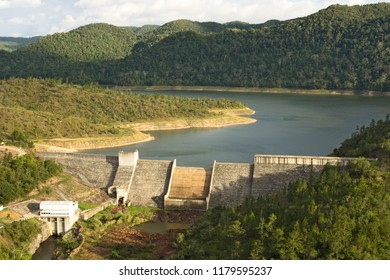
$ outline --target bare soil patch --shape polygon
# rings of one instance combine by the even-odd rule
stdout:
[[[7,210],[5,210],[0,212],[0,218],[9,218],[13,220],[17,220],[21,218],[23,216],[15,212]]]

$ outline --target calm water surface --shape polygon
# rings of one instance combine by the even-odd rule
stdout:
[[[53,256],[57,246],[58,241],[58,237],[52,236],[50,236],[47,240],[41,243],[40,246],[37,250],[32,256],[32,260],[51,260]]]
[[[141,159],[177,159],[177,164],[183,166],[211,166],[214,160],[222,162],[252,162],[254,154],[322,155],[327,155],[360,126],[369,124],[372,119],[384,119],[390,111],[390,97],[382,97],[314,95],[217,92],[168,91],[160,92],[154,91],[149,93],[160,93],[191,97],[229,98],[241,101],[257,113],[251,117],[257,120],[256,124],[206,129],[190,129],[150,132],[156,137],[155,141],[122,147],[99,150],[90,150],[84,152],[98,154],[117,155],[119,151],[132,151],[138,148]]]

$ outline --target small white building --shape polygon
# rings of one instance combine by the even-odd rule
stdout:
[[[80,211],[78,208],[78,202],[68,201],[42,201],[40,204],[40,219],[49,223],[51,227],[52,233],[58,235],[63,234],[71,229],[73,225],[79,218]]]

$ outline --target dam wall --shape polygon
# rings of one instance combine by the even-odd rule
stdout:
[[[118,157],[110,156],[79,154],[39,153],[38,155],[47,159],[52,159],[64,166],[64,170],[79,178],[85,183],[93,187],[108,188],[109,194],[115,195],[117,203],[173,209],[180,209],[205,210],[219,206],[233,206],[242,204],[246,198],[264,196],[276,193],[286,189],[291,181],[319,175],[326,164],[344,166],[354,158],[323,157],[311,156],[263,155],[255,155],[253,163],[221,163],[215,161],[212,169],[207,169],[196,167],[176,167],[176,160],[146,160],[138,159],[138,151],[131,153],[120,153]]]
[[[118,156],[95,155],[89,154],[67,153],[57,153],[41,152],[36,154],[45,159],[50,159],[62,165],[65,171],[79,179],[85,184],[92,187],[105,188],[112,186],[116,175],[119,163]]]
[[[164,208],[164,195],[167,193],[173,161],[153,160],[138,160],[134,172],[134,176],[130,188],[127,202],[132,205],[141,206],[146,206]]]
[[[122,204],[128,201],[128,197],[130,192],[130,187],[133,179],[134,171],[136,165],[139,157],[138,151],[132,152],[125,152],[121,151],[118,156],[119,164],[112,186],[108,188],[108,193],[111,195],[114,189],[116,192],[116,204]]]
[[[232,206],[241,204],[247,198],[251,195],[251,191],[253,168],[253,164],[229,163],[223,163],[215,162],[213,170],[213,178],[211,183],[211,187],[209,201],[209,209],[220,205],[223,206]]]
[[[308,179],[312,176],[318,176],[325,165],[339,165],[344,166],[354,158],[325,157],[317,156],[299,156],[277,155],[255,155],[254,160],[254,166],[251,196],[256,197],[277,193],[287,188],[289,183],[290,182],[297,179]]]

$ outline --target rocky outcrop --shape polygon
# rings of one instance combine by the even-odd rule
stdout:
[[[48,239],[52,234],[51,228],[49,223],[47,222],[42,222],[40,228],[40,233],[33,239],[28,248],[28,250],[29,254],[33,255],[37,250],[40,246],[40,244]]]

